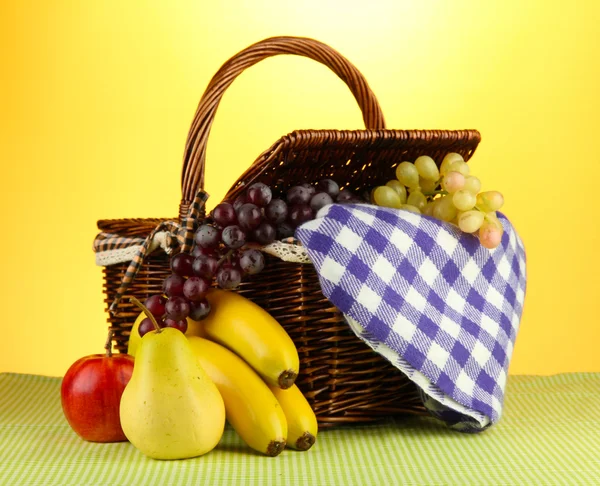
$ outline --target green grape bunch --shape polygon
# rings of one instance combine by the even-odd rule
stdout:
[[[386,185],[375,187],[371,193],[371,201],[380,206],[405,210],[433,217],[458,226],[461,231],[478,235],[482,245],[491,250],[499,245],[503,232],[503,227],[495,212],[503,206],[504,200],[503,195],[497,191],[489,191],[481,192],[481,181],[470,173],[470,168],[459,153],[448,153],[444,158],[439,168],[431,157],[424,155],[417,158],[414,162],[404,161],[397,166],[395,171],[396,179],[388,181]]]

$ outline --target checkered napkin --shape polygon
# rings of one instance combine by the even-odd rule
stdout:
[[[526,288],[525,253],[523,243],[506,217],[498,213],[505,229],[501,243],[494,251],[484,248],[476,236],[464,233],[454,226],[436,219],[405,211],[360,204],[333,204],[322,209],[315,219],[297,228],[296,236],[306,248],[318,273],[323,294],[343,312],[350,326],[359,337],[403,372],[418,386],[426,409],[453,428],[468,432],[481,431],[498,421],[501,415],[508,368],[520,322]]]

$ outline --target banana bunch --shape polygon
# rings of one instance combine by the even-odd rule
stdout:
[[[224,401],[227,420],[248,446],[269,456],[277,456],[287,446],[299,450],[308,450],[315,442],[318,429],[316,417],[306,399],[294,383],[299,371],[299,358],[295,345],[287,333],[275,319],[258,305],[234,292],[213,289],[206,295],[212,309],[207,318],[194,325],[202,329],[186,333],[189,342],[202,367],[217,387]],[[130,346],[127,353],[134,355],[136,350]],[[134,325],[132,335],[138,332]]]

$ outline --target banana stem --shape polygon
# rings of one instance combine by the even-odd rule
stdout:
[[[148,308],[141,303],[138,299],[133,296],[130,299],[130,301],[143,311],[147,317],[151,320],[154,326],[157,333],[161,333],[162,329],[159,325],[154,316],[149,310]]]

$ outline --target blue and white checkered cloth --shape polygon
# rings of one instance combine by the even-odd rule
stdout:
[[[453,428],[467,432],[481,431],[498,421],[501,415],[508,370],[523,308],[526,285],[526,261],[523,243],[506,217],[498,212],[504,228],[501,244],[492,251],[483,247],[476,236],[461,232],[456,226],[415,213],[363,204],[333,204],[322,209],[315,219],[300,226],[295,235],[305,247],[318,273],[323,293],[344,315],[356,335],[406,374],[419,387],[426,409]]]

